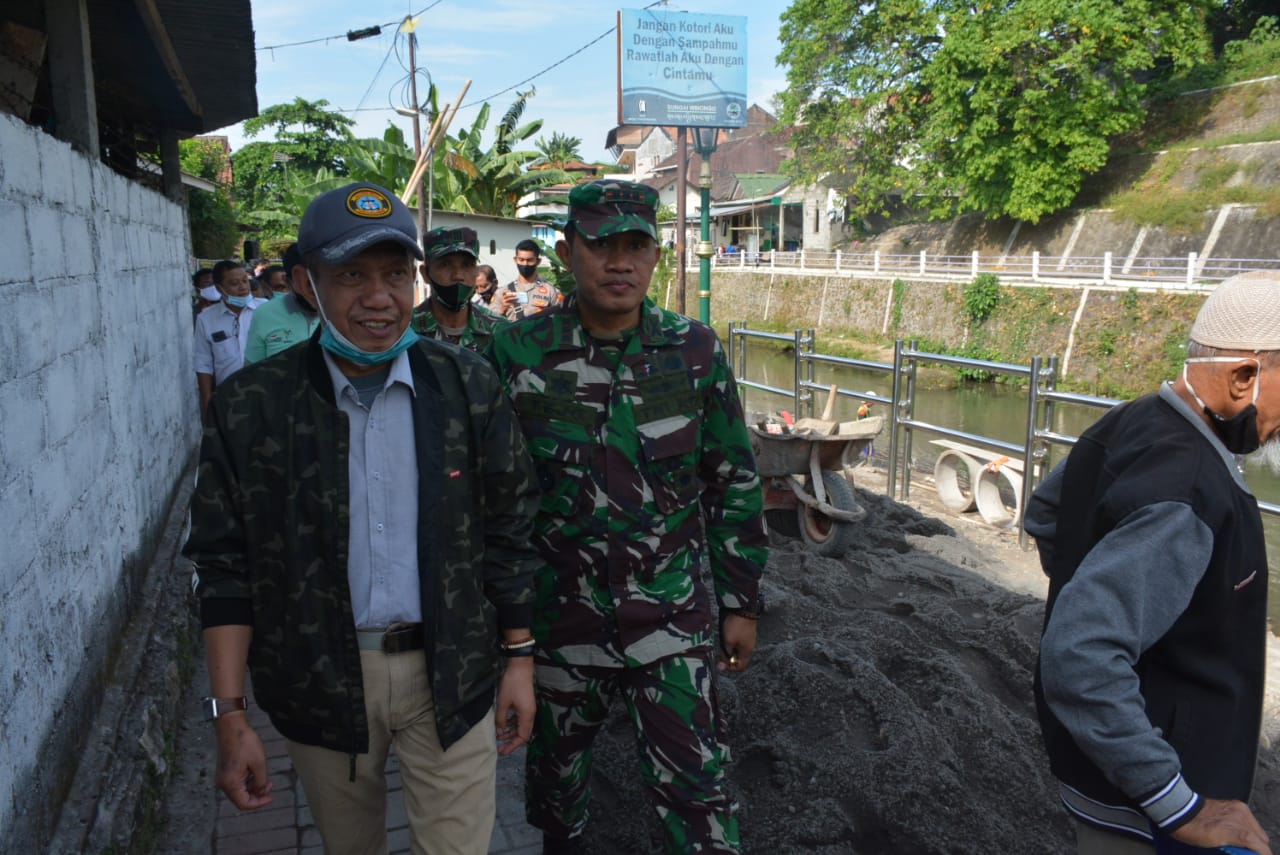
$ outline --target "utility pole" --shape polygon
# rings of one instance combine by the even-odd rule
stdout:
[[[686,241],[686,207],[688,156],[686,145],[687,129],[684,125],[677,127],[677,168],[678,172],[677,191],[676,247],[675,252],[677,261],[676,272],[676,286],[678,290],[677,310],[679,314],[686,315],[686,274],[685,263]]]
[[[412,117],[415,153],[415,163],[420,159],[422,151],[422,140],[420,128],[420,106],[417,92],[416,69],[416,21],[415,28],[408,31],[409,48],[410,83],[413,113]],[[417,219],[420,240],[426,231],[425,200],[425,192],[423,179],[419,179],[417,191]]]

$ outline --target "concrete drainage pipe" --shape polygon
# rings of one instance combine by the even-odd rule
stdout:
[[[1017,524],[1022,512],[1022,474],[1009,467],[1003,466],[999,460],[982,467],[977,479],[974,491],[978,511],[986,522],[996,527],[1011,527]]]
[[[976,502],[974,486],[983,467],[972,457],[956,450],[946,449],[941,452],[935,464],[934,473],[935,488],[939,499],[948,510],[957,513],[964,513],[974,509]]]

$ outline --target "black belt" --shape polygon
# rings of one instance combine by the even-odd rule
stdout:
[[[357,630],[358,643],[360,650],[374,650],[392,654],[425,649],[425,637],[422,623],[414,624],[397,624],[385,629]]]

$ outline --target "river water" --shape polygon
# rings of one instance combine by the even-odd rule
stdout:
[[[1027,406],[1025,390],[987,383],[942,390],[917,389],[914,419],[1018,444],[1024,442]],[[748,345],[747,380],[789,390],[793,386],[794,366],[790,353],[782,354],[772,348]],[[821,365],[815,369],[815,382],[825,386],[835,383],[843,390],[867,391],[889,399],[892,395],[891,373]],[[1269,608],[1273,630],[1280,630],[1280,518],[1264,514],[1270,571]],[[1103,414],[1104,410],[1077,405],[1055,404],[1053,432],[1076,437]],[[1246,481],[1258,499],[1280,504],[1280,478],[1259,465],[1246,465]],[[754,389],[744,390],[747,410],[774,412],[779,409],[792,409],[793,399]],[[912,458],[914,468],[931,472],[939,450],[925,431],[914,432]],[[839,420],[852,420],[861,401],[840,396],[835,413]],[[1070,449],[1055,445],[1050,454],[1051,465],[1064,458]],[[877,455],[887,457],[888,437],[884,434],[877,444]],[[818,392],[814,415],[820,413],[826,398]],[[887,416],[887,405],[874,405],[873,413]]]

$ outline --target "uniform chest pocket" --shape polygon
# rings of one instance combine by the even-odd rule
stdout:
[[[592,506],[594,489],[590,471],[594,448],[592,444],[561,439],[551,441],[544,439],[530,441],[529,447],[541,493],[540,513],[565,518],[573,517]]]
[[[646,474],[646,480],[653,493],[654,502],[663,514],[671,514],[691,507],[697,500],[700,491],[698,477],[700,420],[688,415],[680,415],[638,425],[638,429]]]

